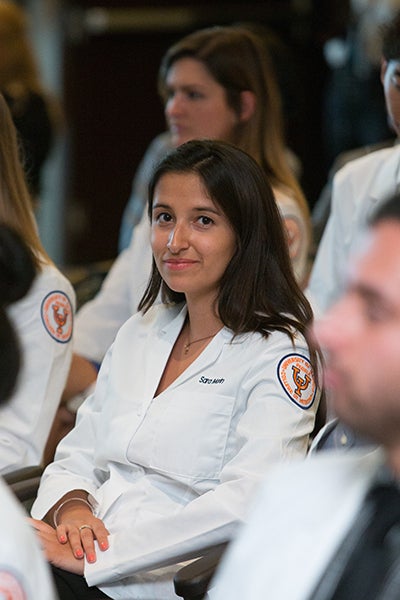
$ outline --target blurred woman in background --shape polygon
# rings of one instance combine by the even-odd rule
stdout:
[[[71,342],[75,296],[72,286],[51,261],[40,241],[32,209],[31,198],[27,188],[23,170],[19,158],[17,137],[8,106],[0,94],[0,224],[6,225],[16,231],[27,245],[36,273],[34,282],[28,294],[8,308],[8,314],[19,336],[22,354],[22,367],[18,384],[8,404],[0,407],[0,474],[26,466],[41,464],[44,448],[69,370],[72,350]]]

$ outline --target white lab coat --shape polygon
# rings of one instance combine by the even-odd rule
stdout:
[[[228,550],[214,580],[212,600],[244,600],[308,600],[356,518],[369,486],[376,477],[384,462],[383,453],[379,450],[356,449],[347,452],[333,451],[322,452],[300,463],[296,461],[269,473],[249,513],[248,520]]]
[[[331,214],[317,253],[306,293],[310,300],[316,313],[323,313],[339,298],[345,288],[346,276],[350,255],[357,251],[360,245],[360,240],[368,222],[374,211],[387,199],[399,191],[400,181],[400,145],[394,147],[386,148],[369,154],[346,164],[335,176],[333,182],[332,203]]]
[[[126,320],[135,313],[145,290],[150,277],[152,262],[152,254],[150,242],[150,236],[151,232],[149,220],[146,212],[139,224],[135,227],[129,247],[117,257],[99,292],[94,299],[88,302],[77,312],[74,336],[74,353],[100,364],[114,339],[119,329]],[[295,274],[299,281],[304,281],[308,267],[309,237],[308,229],[300,209],[293,197],[279,189],[277,193],[277,201],[282,217],[296,222],[300,232],[299,243],[292,261]]]
[[[8,402],[0,407],[0,473],[5,473],[21,467],[40,464],[47,439],[65,384],[69,369],[72,352],[71,340],[73,324],[73,313],[75,305],[75,295],[71,285],[55,266],[48,264],[38,273],[29,292],[24,298],[10,306],[7,311],[17,333],[21,345],[22,363],[16,389]]]
[[[42,518],[61,496],[72,489],[84,489],[93,497],[98,515],[111,533],[109,550],[99,553],[97,563],[85,565],[85,575],[89,585],[96,585],[112,598],[164,600],[174,597],[171,572],[162,576],[158,573],[134,574],[138,571],[174,562],[177,553],[201,547],[204,543],[231,538],[257,485],[270,465],[306,454],[309,434],[313,427],[317,400],[312,401],[314,382],[304,391],[305,404],[302,408],[289,390],[290,369],[281,367],[293,360],[307,361],[308,349],[302,337],[293,346],[288,336],[276,331],[267,340],[258,334],[241,335],[232,340],[232,332],[223,328],[193,363],[160,396],[154,396],[169,355],[185,320],[186,307],[153,306],[145,316],[136,314],[120,330],[102,365],[94,395],[87,399],[78,412],[77,427],[59,444],[55,462],[46,469],[32,513],[37,518]]]
[[[135,227],[131,242],[128,248],[121,253],[114,262],[98,294],[78,311],[76,316],[74,336],[74,352],[79,355],[100,364],[113,341],[119,329],[127,319],[137,312],[138,305],[148,282],[151,270],[152,256],[150,241],[150,228],[146,214],[141,222]]]
[[[0,544],[0,597],[15,600],[19,599],[32,600],[56,600],[57,596],[54,591],[52,579],[48,566],[36,537],[28,524],[26,515],[4,482],[0,478],[0,529],[1,533]]]

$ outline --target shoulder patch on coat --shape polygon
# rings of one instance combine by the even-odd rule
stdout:
[[[52,291],[43,299],[41,307],[41,317],[45,328],[49,335],[55,340],[60,343],[66,343],[70,341],[72,335],[73,323],[73,311],[71,303],[67,295],[61,291]]]
[[[13,574],[8,571],[2,571],[0,567],[0,598],[10,599],[15,600],[26,600],[26,596],[24,591],[20,583]]]
[[[311,364],[308,358],[299,354],[294,353],[285,356],[279,362],[277,370],[278,378],[281,385],[290,400],[303,409],[307,409],[311,407],[314,401],[316,392],[316,388]]]

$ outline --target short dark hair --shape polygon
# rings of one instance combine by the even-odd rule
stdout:
[[[388,220],[398,220],[400,223],[400,194],[397,193],[387,199],[384,203],[380,205],[370,218],[369,222],[370,226],[374,226],[383,221]]]
[[[395,14],[395,15],[389,22],[381,27],[382,51],[383,56],[386,61],[395,60],[400,60],[400,11]]]
[[[223,323],[237,334],[256,330],[266,336],[273,330],[282,330],[291,337],[296,329],[305,335],[308,326],[312,319],[312,309],[296,282],[293,272],[284,228],[271,186],[263,170],[252,157],[243,151],[227,143],[207,140],[192,140],[171,151],[156,167],[149,184],[149,216],[152,217],[152,204],[156,186],[163,175],[170,173],[194,173],[198,175],[210,197],[223,212],[229,221],[236,235],[237,248],[222,278],[217,302],[218,313]],[[176,303],[184,301],[184,295],[173,291],[163,282],[153,259],[152,277],[138,309],[146,311],[155,303],[161,288],[162,300]]]

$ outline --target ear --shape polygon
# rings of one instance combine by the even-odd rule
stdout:
[[[388,65],[388,61],[384,59],[383,58],[381,62],[380,77],[381,83],[384,84],[384,80],[386,73]]]
[[[254,93],[249,90],[245,90],[240,93],[241,104],[240,121],[245,122],[249,120],[253,115],[255,111],[256,105],[256,97]]]

